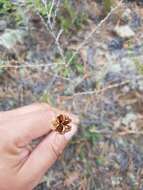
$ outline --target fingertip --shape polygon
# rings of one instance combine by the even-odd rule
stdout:
[[[64,134],[64,136],[67,141],[71,140],[74,135],[76,134],[77,130],[77,125],[73,124],[71,124],[71,130],[68,132]]]
[[[73,114],[70,116],[72,117],[72,121],[73,123],[78,125],[80,121],[78,116]]]

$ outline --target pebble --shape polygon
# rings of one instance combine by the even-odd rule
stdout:
[[[120,38],[116,38],[112,39],[109,43],[108,41],[108,49],[111,51],[119,50],[123,48],[123,40]]]
[[[112,66],[111,64],[109,71],[110,69],[110,72],[116,73],[120,73],[122,70],[121,65],[117,64],[113,64]]]
[[[140,92],[143,92],[143,81],[140,80],[136,83],[138,84],[138,88]]]
[[[5,20],[0,20],[0,32],[4,32],[7,26],[7,24]]]
[[[137,4],[140,6],[143,6],[143,0],[137,0]]]
[[[141,17],[136,13],[132,13],[132,18],[130,23],[130,27],[134,29],[135,30],[137,30],[140,26],[141,28],[142,22]]]
[[[131,26],[125,25],[121,26],[117,26],[114,28],[114,32],[121,38],[126,39],[133,37],[134,37],[135,33],[134,32],[130,27]]]
[[[126,85],[126,86],[123,87],[122,90],[123,93],[126,94],[130,92],[130,87]]]
[[[131,9],[127,8],[121,16],[121,19],[126,23],[128,23],[130,21],[131,17],[131,13],[132,13]]]
[[[122,124],[126,125],[124,126],[128,126],[132,123],[131,122],[135,121],[137,117],[136,114],[135,114],[131,112],[129,114],[128,112],[124,118],[123,117]]]
[[[26,31],[18,30],[6,29],[4,33],[0,36],[0,45],[1,45],[5,48],[9,49],[14,47],[15,46],[17,42],[22,43],[23,43],[23,39],[26,33],[24,32]]]

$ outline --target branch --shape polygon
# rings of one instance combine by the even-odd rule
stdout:
[[[72,62],[73,58],[77,55],[79,51],[87,42],[93,35],[93,34],[99,30],[101,26],[105,23],[112,14],[113,13],[122,5],[123,1],[124,0],[121,0],[118,5],[109,12],[106,17],[102,20],[101,21],[95,28],[85,39],[80,45],[77,49],[76,51],[71,57],[68,61],[67,64],[68,65]]]

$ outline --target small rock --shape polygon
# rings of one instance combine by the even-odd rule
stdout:
[[[112,51],[119,50],[123,48],[123,40],[120,38],[116,38],[112,39],[108,44],[108,47],[110,51]]]
[[[121,66],[118,64],[113,64],[112,66],[111,64],[109,71],[115,73],[120,73],[122,70]]]
[[[0,45],[1,45],[5,48],[9,49],[13,48],[16,44],[16,43],[20,42],[18,43],[23,43],[23,39],[26,34],[25,31],[20,30],[16,30],[8,29],[0,36]]]
[[[141,28],[142,23],[141,25],[142,21],[141,18],[138,14],[134,13],[132,13],[132,18],[130,24],[129,24],[131,28],[134,28],[132,29],[137,30],[140,26]]]
[[[130,80],[130,84],[129,85],[131,90],[137,90],[138,89],[138,85],[137,81],[133,78],[133,80]]]
[[[113,186],[117,186],[120,185],[121,181],[122,181],[122,177],[117,177],[119,176],[115,177],[117,176],[112,176],[111,178],[111,182]]]
[[[131,112],[132,110],[132,106],[130,105],[128,105],[124,108],[126,108],[126,111]]]
[[[136,83],[138,84],[138,88],[140,92],[143,92],[143,81],[140,80]]]
[[[131,122],[130,126],[130,130],[135,131],[137,130],[137,125],[135,121]]]
[[[105,81],[105,83],[117,83],[121,82],[122,78],[122,69],[120,64],[112,64],[114,65],[110,65],[108,68],[108,70],[106,74],[104,79]]]
[[[143,6],[143,0],[137,0],[137,4],[140,6]]]
[[[137,117],[134,113],[130,112],[131,113],[127,113],[125,117],[123,118],[122,123],[123,124],[126,126],[129,126],[131,123],[132,122],[136,120],[137,118]]]
[[[123,25],[125,26],[116,26],[114,30],[115,33],[120,37],[124,39],[128,39],[129,38],[134,37],[135,33],[134,32],[128,25]]]
[[[125,94],[129,93],[130,89],[130,87],[126,85],[126,87],[125,85],[122,89],[122,92]]]
[[[131,18],[131,13],[132,13],[131,9],[127,8],[121,16],[121,19],[126,23],[128,23]]]
[[[6,21],[4,20],[0,20],[0,32],[2,32],[6,29],[7,25]]]
[[[124,173],[125,172],[126,172],[129,166],[129,158],[128,154],[124,151],[122,151],[120,150],[117,155],[117,162],[119,163],[120,167],[120,172]]]
[[[131,75],[131,78],[133,78],[133,77],[136,73],[136,68],[135,64],[133,60],[127,57],[123,57],[125,58],[122,58],[120,62],[122,69],[122,70],[124,74],[124,75],[128,76],[129,79]]]

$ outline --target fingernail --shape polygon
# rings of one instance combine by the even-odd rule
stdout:
[[[77,126],[76,125],[72,125],[72,130],[64,134],[66,140],[69,140],[67,141],[71,140],[72,137],[76,134],[77,130]]]

